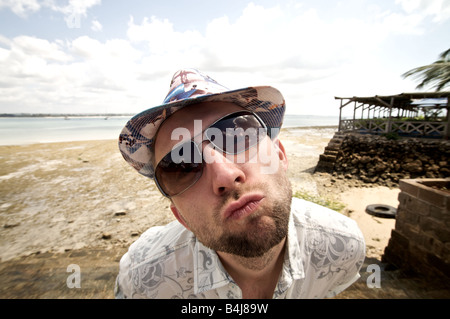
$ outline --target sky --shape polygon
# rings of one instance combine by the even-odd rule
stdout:
[[[209,0],[122,0],[0,0],[0,113],[137,113],[161,104],[168,91],[172,75],[181,68],[197,68],[228,88],[233,89],[259,85],[270,85],[280,90],[286,100],[286,114],[338,116],[340,103],[335,97],[386,95],[408,92],[416,92],[417,80],[403,78],[402,74],[413,68],[431,63],[438,59],[439,54],[450,47],[450,0],[303,0],[260,1],[232,0],[223,1]]]

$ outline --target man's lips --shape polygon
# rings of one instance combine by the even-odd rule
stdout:
[[[230,219],[238,220],[253,213],[259,206],[261,201],[263,200],[264,196],[257,194],[250,194],[242,196],[239,200],[230,203],[226,208],[223,214],[223,217],[225,220]]]

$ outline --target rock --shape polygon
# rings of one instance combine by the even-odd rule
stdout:
[[[403,164],[402,168],[407,171],[413,173],[418,173],[422,172],[423,168],[422,167],[422,162],[419,159]]]
[[[365,182],[365,183],[369,183],[370,182],[370,178],[364,175],[362,175],[361,178],[361,180]]]
[[[360,160],[360,161],[362,164],[366,164],[370,162],[371,162],[372,158],[369,156],[363,156]]]
[[[387,167],[384,162],[380,162],[375,165],[374,169],[377,173],[381,172],[385,172],[387,168]]]
[[[112,235],[109,233],[105,232],[104,234],[103,232],[101,238],[105,240],[108,240],[112,238]]]
[[[3,225],[3,228],[12,228],[16,227],[20,225],[20,223],[16,222],[18,223],[7,223]]]
[[[438,172],[440,168],[438,165],[432,164],[429,166],[429,170],[434,172]]]
[[[345,133],[342,138],[343,140],[340,148],[336,151],[337,157],[333,167],[331,167],[329,173],[333,176],[335,181],[346,180],[348,181],[351,174],[353,179],[358,179],[368,185],[376,184],[386,186],[398,185],[400,179],[419,178],[445,178],[450,176],[450,141],[444,140],[433,140],[417,138],[402,138],[398,140],[389,140],[382,136],[370,135],[362,135],[351,133]]]
[[[123,216],[127,214],[126,211],[118,211],[114,213],[114,216]]]
[[[425,176],[427,178],[436,178],[436,175],[431,171],[426,171]]]
[[[379,176],[375,176],[371,178],[370,177],[370,182],[373,183],[377,182],[377,181],[379,178]]]

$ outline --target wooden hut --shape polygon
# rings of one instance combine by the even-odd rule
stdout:
[[[339,132],[357,132],[365,134],[396,134],[399,136],[405,136],[431,138],[450,138],[450,109],[449,102],[450,92],[441,92],[405,93],[396,95],[365,97],[334,97],[340,101]],[[349,105],[353,105],[353,118],[347,119],[342,118],[343,108]]]

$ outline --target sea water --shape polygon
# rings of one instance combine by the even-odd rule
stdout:
[[[0,145],[18,145],[40,143],[61,142],[91,140],[96,140],[117,139],[122,129],[131,117],[108,117],[7,117],[0,118]],[[304,127],[338,126],[338,118],[330,116],[286,115],[283,124],[283,128]]]

